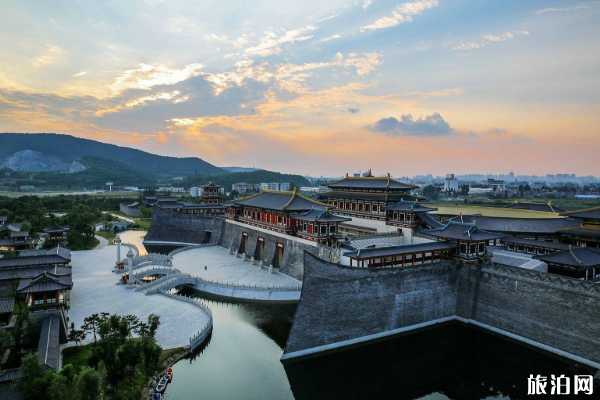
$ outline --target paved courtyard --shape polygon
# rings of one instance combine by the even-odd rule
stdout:
[[[260,269],[258,263],[252,266],[250,261],[242,261],[242,259],[229,254],[227,249],[219,246],[207,247],[189,250],[176,254],[173,259],[173,266],[182,272],[215,281],[241,284],[260,285],[298,285],[299,281],[284,274],[277,272],[269,275],[268,268]]]
[[[161,324],[157,332],[157,342],[165,348],[173,348],[189,344],[189,338],[203,327],[208,320],[208,315],[199,308],[191,304],[183,302],[158,294],[146,296],[122,285],[115,285],[120,276],[111,272],[116,260],[116,246],[107,246],[99,250],[77,251],[72,253],[73,277],[74,284],[71,293],[71,308],[67,315],[77,328],[83,323],[84,318],[94,313],[106,312],[122,315],[134,314],[144,320],[152,313],[159,315]],[[128,248],[121,248],[121,254],[124,258]],[[126,236],[131,233],[140,236],[141,232],[127,232]],[[129,238],[123,237],[124,241],[134,241]],[[93,340],[89,335],[85,342]]]

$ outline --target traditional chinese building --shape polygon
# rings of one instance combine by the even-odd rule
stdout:
[[[219,204],[220,199],[224,196],[224,190],[223,186],[218,185],[213,182],[209,182],[203,186],[203,190],[202,199],[204,204]]]
[[[402,200],[411,201],[422,199],[421,197],[411,195],[410,191],[416,189],[415,185],[408,184],[392,179],[389,174],[385,177],[374,177],[369,174],[367,177],[346,177],[340,180],[323,184],[329,191],[318,194],[318,200],[326,203],[335,208],[335,212],[344,215],[373,219],[384,220],[386,216],[386,207],[394,204]]]
[[[367,268],[376,267],[401,267],[409,265],[418,265],[437,262],[453,258],[457,245],[450,241],[433,242],[405,245],[361,249],[344,253],[344,255],[350,259],[350,266]]]
[[[595,280],[600,279],[600,249],[590,248],[577,248],[569,246],[569,249],[550,254],[534,256],[533,258],[542,261],[548,265],[548,272],[573,278],[583,280]]]
[[[350,221],[351,218],[344,217],[333,214],[325,208],[314,208],[309,211],[299,214],[292,214],[291,217],[295,222],[297,236],[306,239],[326,243],[330,243],[334,242],[342,236],[339,231],[339,224],[346,221]]]
[[[178,211],[185,214],[199,215],[210,216],[225,216],[228,212],[228,206],[221,204],[196,204],[186,203],[178,208],[177,209]]]
[[[42,309],[68,307],[69,293],[72,288],[72,274],[57,274],[46,271],[32,278],[21,279],[16,293],[26,295],[26,305],[33,311],[37,311]]]
[[[403,199],[401,201],[393,205],[385,207],[386,217],[386,224],[389,225],[401,228],[408,228],[413,229],[420,226],[424,226],[422,219],[418,217],[419,214],[437,210],[437,208],[429,207],[421,205],[418,200],[412,201],[407,201]]]
[[[580,222],[580,226],[558,230],[557,232],[562,236],[562,241],[576,246],[598,248],[600,248],[600,207],[599,207],[563,213],[560,214],[574,220]]]
[[[475,260],[486,254],[487,246],[490,242],[499,240],[503,235],[489,232],[478,229],[475,221],[472,223],[463,223],[451,221],[443,228],[433,229],[428,229],[422,230],[422,233],[433,237],[440,241],[450,241],[456,244],[456,251],[453,256],[464,261]]]
[[[551,202],[545,203],[521,202],[519,200],[515,200],[515,203],[505,206],[505,208],[526,210],[531,211],[549,212],[558,214],[564,212],[565,210],[552,205]]]
[[[315,201],[301,195],[294,190],[289,192],[273,191],[263,191],[255,195],[233,201],[228,217],[248,224],[288,234],[301,236],[313,240],[321,240],[330,233],[334,233],[337,237],[339,223],[348,220],[327,212],[329,205]],[[320,235],[323,228],[323,236]]]
[[[47,243],[50,245],[47,247],[55,247],[58,245],[66,245],[67,241],[67,234],[70,228],[66,227],[63,227],[57,225],[44,229],[43,234],[45,239],[45,243]]]

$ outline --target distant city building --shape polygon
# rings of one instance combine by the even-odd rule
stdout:
[[[276,191],[289,191],[290,189],[290,185],[291,184],[287,183],[271,182],[273,183],[262,183],[260,184],[260,188],[263,192],[265,190]]]
[[[458,191],[459,189],[459,184],[458,179],[454,177],[456,176],[453,174],[447,174],[446,177],[444,184],[444,190],[448,192],[449,191],[453,191],[451,190]]]
[[[159,192],[168,193],[166,192],[175,193],[185,193],[186,191],[184,187],[173,187],[167,186],[169,187],[159,187],[157,191]]]
[[[491,178],[487,178],[487,181],[484,181],[483,184],[488,186],[489,187],[498,191],[504,191],[506,187],[505,185],[505,181]]]
[[[191,187],[190,189],[190,193],[191,197],[197,197],[201,196],[201,189],[198,187]]]
[[[237,192],[241,195],[245,195],[245,194],[258,192],[262,189],[260,184],[251,184],[243,182],[240,183],[236,183],[232,184],[232,191],[236,191]]]

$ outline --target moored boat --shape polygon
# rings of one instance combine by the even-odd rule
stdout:
[[[165,370],[165,374],[169,383],[172,381],[173,373],[173,369],[170,367]]]
[[[161,394],[164,393],[165,390],[168,384],[168,379],[167,375],[163,375],[160,379],[155,389],[157,393]]]

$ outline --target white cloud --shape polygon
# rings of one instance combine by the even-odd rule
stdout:
[[[342,36],[338,34],[335,34],[330,37],[322,39],[322,41],[330,41],[330,40],[342,38]]]
[[[566,11],[570,10],[570,7],[565,7],[563,8],[547,8],[539,10],[535,12],[535,15],[537,15],[550,12],[559,12]]]
[[[371,24],[361,28],[361,32],[368,29],[373,30],[386,28],[398,25],[400,23],[413,21],[412,15],[420,15],[425,10],[430,8],[437,7],[439,3],[438,0],[420,0],[410,3],[405,3],[397,6],[395,10],[392,11],[392,15],[380,18]]]
[[[312,32],[318,28],[312,25],[309,25],[302,28],[286,31],[282,34],[278,34],[275,30],[268,30],[265,36],[259,40],[258,44],[254,46],[245,49],[244,52],[247,55],[267,56],[272,55],[279,54],[283,51],[280,46],[282,44],[308,40],[312,38],[312,35],[307,35],[307,33]]]
[[[376,69],[376,67],[382,63],[379,59],[379,53],[365,53],[363,58],[354,58],[346,59],[344,63],[344,67],[352,66],[356,66],[358,75],[364,75]]]
[[[466,51],[476,49],[486,45],[485,44],[471,43],[462,43],[458,45],[453,48],[457,50],[462,50]]]
[[[171,18],[166,21],[165,26],[165,31],[171,33],[179,34],[192,33],[196,32],[196,25],[188,19],[184,18]]]
[[[59,46],[48,44],[46,46],[46,51],[42,54],[34,58],[31,62],[34,68],[42,67],[42,66],[53,63],[56,60],[57,56],[64,52]]]
[[[335,13],[327,17],[325,17],[315,22],[315,23],[319,24],[318,23],[335,18],[339,16],[339,14]]]
[[[199,70],[204,66],[201,64],[191,64],[186,66],[182,69],[173,69],[163,66],[156,66],[145,64],[140,64],[140,69],[126,70],[116,78],[111,87],[113,92],[118,93],[128,89],[140,89],[147,90],[157,85],[171,85],[202,74]]]
[[[373,2],[373,0],[364,0],[363,6],[361,7],[366,10]]]
[[[77,73],[71,76],[74,77],[79,77],[84,75],[87,73],[84,71]]]

